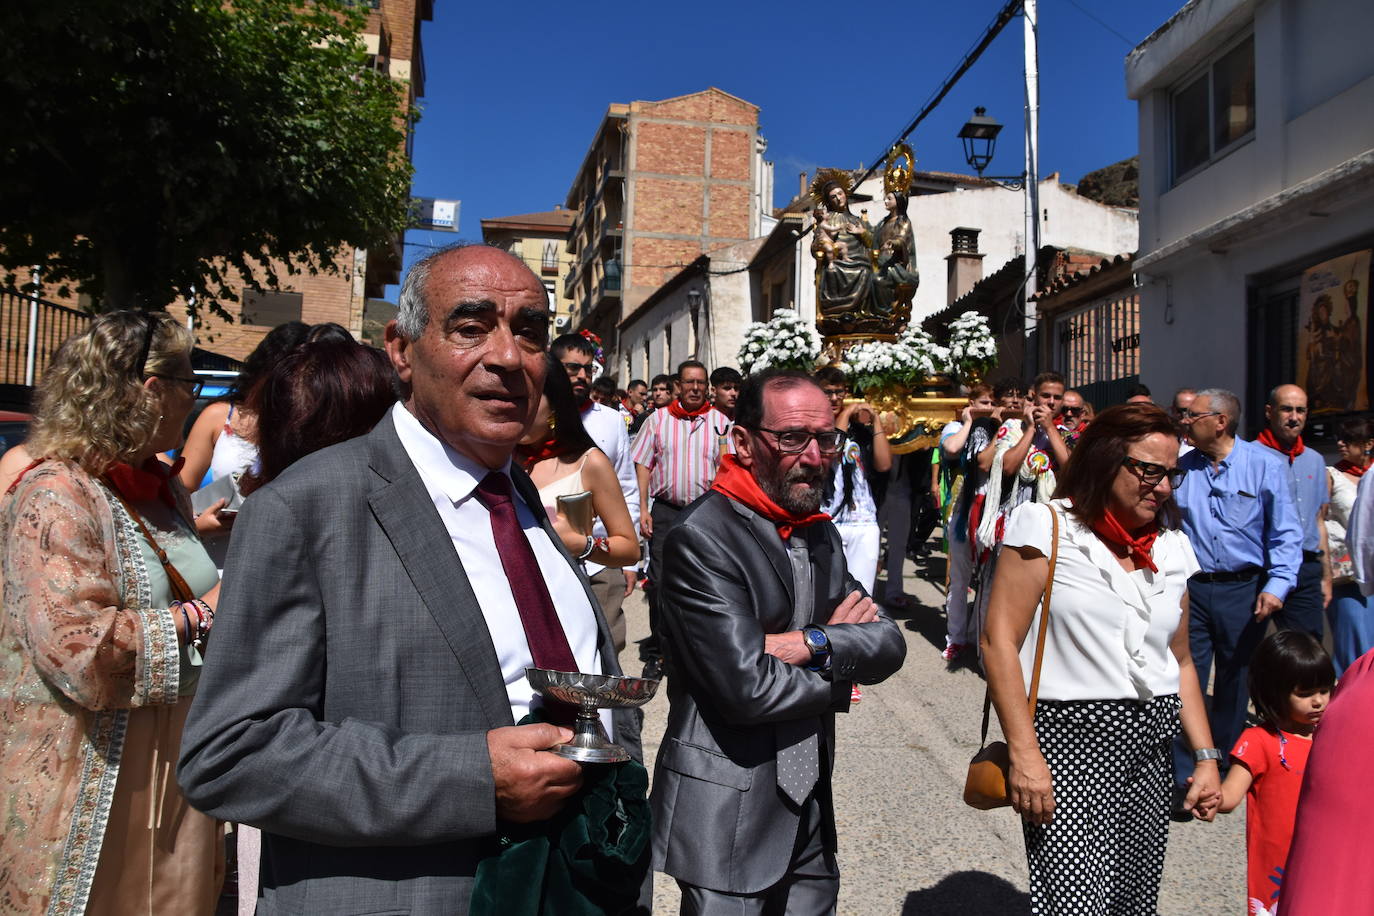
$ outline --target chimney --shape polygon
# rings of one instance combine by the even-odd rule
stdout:
[[[952,247],[951,254],[946,257],[947,265],[947,305],[952,304],[971,290],[983,278],[982,261],[985,255],[978,252],[978,237],[981,230],[967,227],[959,227],[951,230]]]
[[[805,197],[808,192],[807,181],[808,173],[805,171],[801,171],[799,179],[799,197]]]

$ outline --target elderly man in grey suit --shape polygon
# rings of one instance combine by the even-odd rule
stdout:
[[[684,511],[666,541],[661,578],[664,635],[676,668],[668,681],[669,721],[656,763],[653,793],[655,867],[679,880],[683,914],[834,913],[839,884],[830,775],[834,760],[834,712],[848,710],[853,682],[877,683],[898,670],[905,656],[905,643],[896,625],[879,611],[847,569],[838,531],[818,509],[826,479],[843,442],[824,394],[812,379],[799,373],[770,371],[748,378],[739,394],[733,432],[736,455],[723,457],[713,487]]]
[[[230,549],[214,641],[184,736],[178,779],[192,804],[218,817],[259,827],[264,831],[259,914],[466,914],[475,870],[502,823],[542,821],[557,813],[582,782],[580,766],[545,750],[572,735],[555,724],[513,725],[538,701],[523,674],[531,664],[619,673],[608,629],[582,577],[542,512],[536,491],[509,456],[538,408],[545,373],[549,310],[544,286],[522,262],[494,248],[471,246],[434,253],[412,267],[401,292],[399,317],[386,330],[386,348],[403,386],[403,400],[370,434],[305,458],[245,502]]]

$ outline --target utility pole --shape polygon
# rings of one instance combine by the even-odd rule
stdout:
[[[1038,177],[1038,109],[1039,105],[1037,32],[1038,28],[1037,0],[1023,0],[1022,7],[1024,25],[1025,108],[1025,272],[1027,276],[1024,292],[1025,333],[1028,337],[1035,328],[1037,320],[1031,298],[1037,290],[1036,262],[1040,245]],[[1035,368],[1035,355],[1027,347],[1027,369]]]

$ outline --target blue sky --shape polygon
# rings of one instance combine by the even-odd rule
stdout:
[[[698,0],[690,4],[626,3],[604,5],[436,0],[434,18],[422,28],[427,82],[415,147],[414,195],[461,200],[459,238],[480,239],[480,219],[543,210],[561,204],[609,103],[663,99],[716,86],[760,106],[761,131],[775,166],[775,203],[780,206],[796,193],[798,171],[872,164],[971,48],[1002,6],[1004,0],[961,0],[955,3],[859,4]],[[1040,0],[1041,174],[1058,171],[1066,182],[1137,152],[1136,105],[1124,97],[1124,55],[1181,7],[1183,0]],[[1005,125],[989,174],[1014,174],[1022,171],[1023,57],[1022,22],[1017,17],[912,136],[919,169],[969,172],[956,133],[978,104]],[[407,236],[406,264],[423,254],[422,245],[447,243],[453,235],[413,231]]]

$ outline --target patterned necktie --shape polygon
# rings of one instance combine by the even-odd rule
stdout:
[[[785,795],[799,806],[804,804],[819,780],[819,740],[820,722],[817,716],[778,722],[775,727],[776,783]],[[809,621],[814,600],[812,572],[810,568],[809,551],[803,537],[788,539],[788,555],[792,566],[795,598],[791,629],[798,629]]]
[[[511,482],[505,474],[491,471],[478,485],[475,495],[489,513],[495,545],[516,604],[534,665],[540,668],[572,672],[578,671],[577,663],[553,604],[547,585],[532,548],[519,523],[512,499]],[[561,723],[571,721],[572,707],[547,699],[545,705],[555,720]]]

